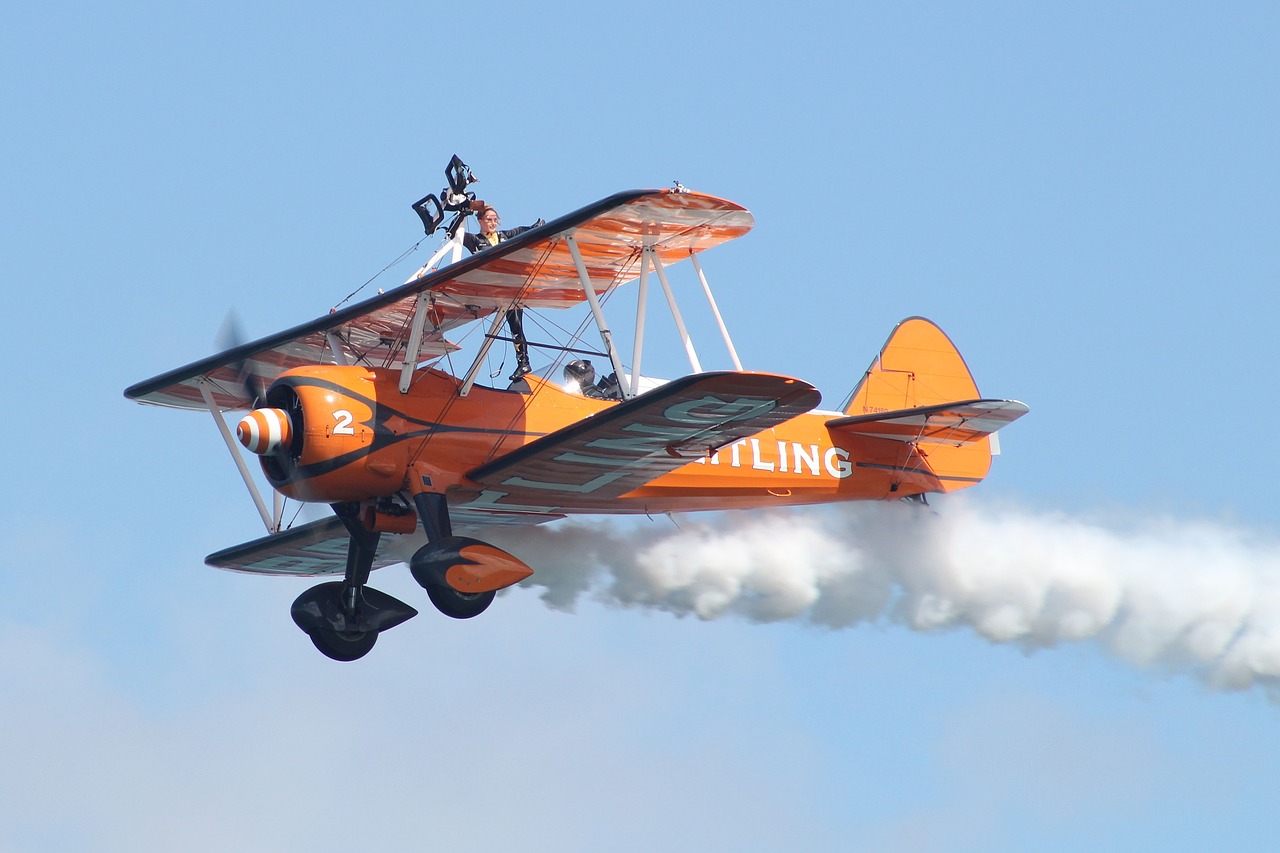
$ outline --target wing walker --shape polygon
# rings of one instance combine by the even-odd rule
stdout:
[[[356,660],[369,652],[380,634],[416,615],[414,607],[367,585],[372,569],[404,561],[383,537],[427,536],[407,563],[437,610],[459,620],[483,613],[500,591],[533,574],[522,559],[476,537],[489,528],[546,523],[573,514],[644,514],[771,507],[857,500],[914,500],[971,486],[985,478],[996,448],[994,432],[1029,411],[1020,401],[982,397],[956,347],[934,323],[916,316],[900,322],[838,410],[819,411],[820,393],[800,378],[744,370],[699,261],[701,252],[745,234],[755,224],[751,213],[736,203],[681,187],[620,192],[467,257],[462,248],[469,217],[483,206],[470,189],[475,175],[456,155],[445,170],[446,188],[413,204],[428,236],[442,230],[444,243],[405,284],[325,316],[132,385],[124,395],[143,404],[210,411],[266,527],[266,536],[207,556],[210,566],[249,573],[336,578],[309,588],[292,604],[292,618],[322,653],[336,660]],[[549,314],[586,305],[590,321],[558,342],[528,342],[547,363],[501,389],[477,383],[496,343],[512,340],[499,334],[508,310]],[[657,279],[692,370],[666,382],[642,375],[648,289]],[[705,371],[687,329],[668,270],[685,262],[716,321],[733,370]],[[634,282],[636,298],[631,352],[625,361],[601,307],[621,288]],[[330,504],[332,517],[293,526],[284,524],[286,501]],[[442,370],[464,348],[446,335],[481,332],[466,370]],[[612,373],[596,384],[586,355],[600,359]],[[245,456],[248,451],[271,489],[270,505]],[[245,411],[232,430],[223,413]]]

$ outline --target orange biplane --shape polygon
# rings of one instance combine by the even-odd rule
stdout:
[[[476,617],[504,589],[533,573],[518,557],[467,535],[491,526],[539,524],[577,513],[651,513],[737,509],[840,501],[914,499],[976,485],[989,471],[996,430],[1029,411],[1020,401],[982,398],[960,354],[939,327],[918,316],[900,322],[839,411],[818,411],[819,391],[799,378],[743,370],[698,260],[698,253],[748,232],[753,216],[734,202],[676,188],[620,192],[464,259],[461,240],[474,202],[470,171],[455,157],[445,175],[451,186],[415,205],[430,235],[454,211],[441,249],[406,284],[316,320],[138,383],[124,395],[144,404],[211,411],[266,526],[269,535],[207,556],[210,566],[251,573],[341,577],[309,588],[293,604],[292,617],[322,653],[337,660],[355,660],[370,651],[380,633],[416,615],[415,608],[367,585],[371,570],[400,560],[378,550],[381,536],[425,532],[428,543],[413,553],[409,569],[437,609],[454,618]],[[602,344],[590,349],[576,333],[568,346],[529,343],[537,351],[555,353],[551,366],[498,389],[475,383],[508,309],[561,310],[586,303]],[[689,259],[722,333],[734,370],[704,372],[678,308],[666,269]],[[692,366],[692,374],[665,383],[640,375],[649,276],[659,280]],[[624,363],[600,306],[606,295],[638,281],[634,344],[629,366]],[[469,323],[485,331],[469,368],[457,377],[435,366],[459,347],[445,337]],[[562,361],[588,353],[607,360],[614,374],[598,385],[571,369],[567,386],[550,379]],[[284,529],[284,500],[329,503],[335,516]],[[275,496],[270,510],[236,441],[255,455]],[[232,433],[222,412],[248,409]]]

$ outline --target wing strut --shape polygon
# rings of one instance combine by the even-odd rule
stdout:
[[[682,341],[689,357],[693,373],[697,374],[703,371],[690,336],[684,323],[661,261],[653,247],[646,247],[652,257],[653,263],[666,297],[670,309]]]
[[[427,306],[431,299],[430,294],[425,291],[417,295],[415,304],[410,336],[405,350],[399,385],[400,394],[406,393],[411,385],[413,374],[416,369],[426,322],[429,312]]]
[[[265,525],[268,533],[276,533],[279,526],[273,526],[273,520],[251,476],[244,458],[237,449],[236,444],[226,423],[209,390],[207,381],[201,378],[198,382],[200,392],[235,462]]]
[[[729,333],[699,262],[696,254],[691,249],[690,257],[700,280],[702,287],[721,333],[736,370],[741,372],[743,368]]]
[[[341,344],[341,339],[336,330],[330,329],[325,332],[325,337],[336,364],[346,366],[350,365],[350,360],[347,356]]]
[[[474,384],[486,356],[494,341],[505,318],[505,311],[496,311],[488,331],[473,362],[466,375],[459,392],[459,397],[466,397]]]
[[[431,298],[426,290],[419,294],[415,304],[410,336],[402,365],[399,389],[402,394],[407,393],[412,381],[413,374],[416,369],[427,317],[427,306]],[[437,263],[448,253],[452,253],[451,264],[461,259],[463,246],[462,236],[465,231],[465,222],[450,235],[450,237],[406,283],[413,281],[432,271]]]
[[[641,360],[643,345],[646,314],[648,281],[650,252],[652,237],[646,237],[646,246],[641,255],[637,298],[636,321],[633,350],[632,371],[630,382],[630,396],[634,398],[639,392],[639,382],[641,374]]]
[[[273,530],[278,532],[281,528],[283,523],[284,505],[284,497],[280,492],[276,492],[273,488]]]
[[[579,278],[616,376],[619,378],[621,388],[621,378],[626,375],[618,352],[606,323],[604,316],[577,244],[573,236],[569,235],[565,239],[577,271]],[[624,389],[624,398],[629,399],[632,395],[628,389]]]

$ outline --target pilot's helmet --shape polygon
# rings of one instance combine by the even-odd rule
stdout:
[[[564,368],[563,373],[565,380],[575,382],[582,386],[594,383],[596,374],[591,362],[585,359],[580,359],[569,362]]]

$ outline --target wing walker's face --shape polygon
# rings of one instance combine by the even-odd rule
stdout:
[[[481,233],[487,236],[495,232],[499,223],[499,217],[495,210],[488,210],[483,215],[480,222],[481,226]]]

